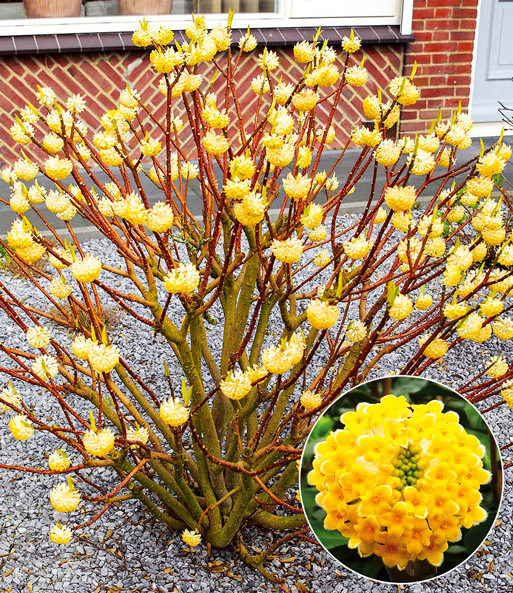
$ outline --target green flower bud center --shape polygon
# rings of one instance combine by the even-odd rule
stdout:
[[[417,482],[423,475],[425,468],[425,463],[420,459],[421,448],[410,443],[405,449],[401,449],[396,458],[391,462],[394,468],[392,475],[400,480],[399,490],[402,490],[408,486],[415,486]]]

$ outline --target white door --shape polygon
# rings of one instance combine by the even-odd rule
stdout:
[[[477,40],[477,46],[474,81],[474,87],[471,112],[473,120],[477,122],[499,122],[502,118],[498,111],[500,102],[509,107],[513,107],[513,0],[481,0],[480,13]]]

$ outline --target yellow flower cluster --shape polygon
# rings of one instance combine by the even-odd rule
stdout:
[[[64,471],[71,466],[71,460],[62,450],[58,449],[49,456],[48,460],[48,464],[50,469],[56,471]]]
[[[22,402],[21,398],[19,394],[12,384],[8,384],[7,386],[0,390],[0,399],[5,401],[5,403],[0,402],[0,412],[4,412],[11,409],[11,405],[19,408]]]
[[[247,374],[242,372],[241,370],[237,370],[237,371],[229,373],[225,380],[221,381],[220,386],[221,391],[229,398],[235,400],[241,399],[249,393],[252,387],[251,377]]]
[[[88,253],[84,256],[82,260],[77,260],[72,263],[70,267],[71,273],[76,280],[83,283],[90,283],[99,278],[102,266],[100,259]]]
[[[68,483],[62,483],[53,488],[50,494],[50,502],[56,511],[65,513],[74,511],[79,506],[81,495],[76,489],[71,489]]]
[[[184,530],[181,537],[184,542],[191,547],[195,547],[201,543],[201,534],[191,530]]]
[[[114,448],[115,442],[115,438],[114,434],[110,428],[104,428],[98,431],[92,430],[87,430],[83,436],[83,444],[85,449],[88,453],[97,457],[106,457]]]
[[[35,348],[42,349],[49,345],[51,341],[51,335],[49,330],[41,326],[35,326],[27,330],[26,337],[28,343]]]
[[[177,427],[186,423],[189,417],[189,408],[180,403],[178,400],[171,397],[166,401],[162,403],[159,409],[159,414],[163,421],[173,427]]]
[[[323,330],[327,329],[335,325],[340,315],[340,311],[336,305],[330,305],[327,301],[323,301],[319,299],[313,299],[308,306],[306,312],[308,320],[312,327],[316,329]]]
[[[196,267],[191,263],[185,264],[181,262],[178,267],[171,271],[164,279],[164,287],[167,292],[174,294],[182,294],[191,295],[198,286],[200,279],[200,274]]]
[[[307,481],[319,491],[315,501],[326,511],[325,527],[330,530],[337,530],[349,540],[348,547],[357,549],[361,557],[379,556],[386,566],[404,570],[410,561],[425,560],[435,566],[441,565],[449,543],[460,540],[462,527],[469,528],[483,521],[488,514],[480,505],[482,497],[479,490],[490,478],[489,472],[482,467],[485,449],[476,437],[466,432],[455,412],[443,412],[443,403],[437,399],[426,404],[410,405],[403,396],[387,395],[377,404],[360,403],[354,412],[348,412],[341,417],[344,429],[333,432],[316,447],[312,470]]]
[[[300,334],[294,333],[289,340],[283,339],[278,346],[269,347],[264,350],[262,354],[262,364],[269,373],[280,375],[285,373],[295,365],[301,361],[305,348],[305,342],[303,338]]]
[[[287,264],[291,264],[299,260],[303,251],[303,246],[301,240],[296,237],[290,237],[290,238],[283,240],[274,239],[271,246],[271,250],[276,259]]]

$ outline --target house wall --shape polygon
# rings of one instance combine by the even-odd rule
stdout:
[[[407,45],[405,56],[405,69],[408,74],[416,60],[419,67],[415,81],[420,90],[420,99],[415,106],[404,110],[401,130],[410,134],[425,131],[432,119],[437,117],[440,109],[444,118],[448,118],[460,102],[464,110],[469,108],[470,87],[472,68],[473,50],[476,37],[476,25],[478,0],[414,0],[413,19],[413,34],[416,41]]]
[[[409,133],[426,132],[441,107],[443,116],[448,117],[461,100],[463,109],[468,107],[470,82],[478,0],[414,0],[413,31],[415,42],[407,44],[365,44],[366,65],[371,75],[369,83],[363,88],[343,90],[343,110],[335,117],[338,132],[332,148],[342,147],[354,125],[362,120],[361,103],[366,95],[386,86],[387,82],[403,72],[409,75],[415,60],[419,66],[415,80],[420,90],[420,99],[414,107],[404,108],[400,132]],[[0,79],[2,86],[0,97],[0,166],[13,162],[20,157],[20,147],[13,142],[9,134],[9,128],[16,113],[28,101],[35,102],[36,84],[52,86],[61,101],[74,92],[86,96],[89,110],[82,116],[95,132],[99,127],[99,118],[103,112],[113,108],[119,92],[128,83],[141,92],[143,101],[149,105],[158,118],[164,115],[164,98],[157,89],[158,76],[151,69],[145,52],[137,51],[118,52],[68,53],[54,53],[5,56],[0,59]],[[249,86],[250,79],[260,72],[255,60],[260,52],[244,54],[239,69],[238,88],[244,119],[251,119],[257,108],[258,100]],[[283,80],[295,79],[300,69],[293,59],[292,46],[271,48],[280,55]],[[191,134],[184,128],[181,139],[186,150],[192,147]],[[325,103],[320,106],[320,118],[326,120],[329,104]],[[23,147],[29,156],[33,148]]]
[[[147,52],[129,51],[121,53],[55,54],[7,57],[0,62],[0,77],[4,90],[0,97],[0,164],[13,163],[20,155],[20,147],[10,137],[9,130],[15,116],[27,101],[37,104],[35,95],[37,84],[52,86],[61,102],[72,93],[79,93],[86,98],[88,109],[81,116],[94,132],[100,128],[99,119],[104,112],[115,107],[120,91],[128,84],[140,92],[143,103],[149,107],[156,118],[163,120],[165,116],[165,97],[157,90],[158,81],[161,76],[155,73],[150,65]],[[370,92],[374,93],[402,70],[402,45],[377,45],[365,47],[366,65],[371,73],[371,79],[365,87],[344,89],[342,100],[344,109],[338,111],[333,122],[339,131],[331,147],[337,148],[342,146],[354,125],[362,119],[361,112],[362,99]],[[247,122],[252,122],[258,106],[258,98],[250,88],[251,79],[262,72],[255,61],[260,51],[249,54],[243,54],[237,75],[237,90],[243,117]],[[274,48],[280,57],[281,68],[280,72],[285,82],[297,81],[302,69],[294,59],[291,47]],[[179,136],[186,153],[193,148],[192,134],[186,125]],[[319,117],[322,122],[327,120],[331,100],[320,104]],[[176,106],[175,115],[180,116],[186,121],[186,115],[180,108],[182,101],[175,99]],[[22,147],[26,154],[36,156],[38,150],[31,145]],[[209,63],[203,71],[207,79],[211,77],[215,67]],[[222,77],[218,77],[214,90],[223,88]],[[342,67],[341,59],[338,65]]]

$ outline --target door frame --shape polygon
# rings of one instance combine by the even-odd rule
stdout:
[[[478,0],[473,51],[471,74],[471,79],[469,93],[469,104],[468,111],[471,117],[476,83],[476,70],[478,50],[478,34],[482,16],[482,10],[483,0]],[[470,132],[472,137],[492,137],[500,135],[504,124],[501,120],[493,122],[475,122]],[[513,130],[507,131],[506,129],[503,135],[508,136],[513,136]]]

